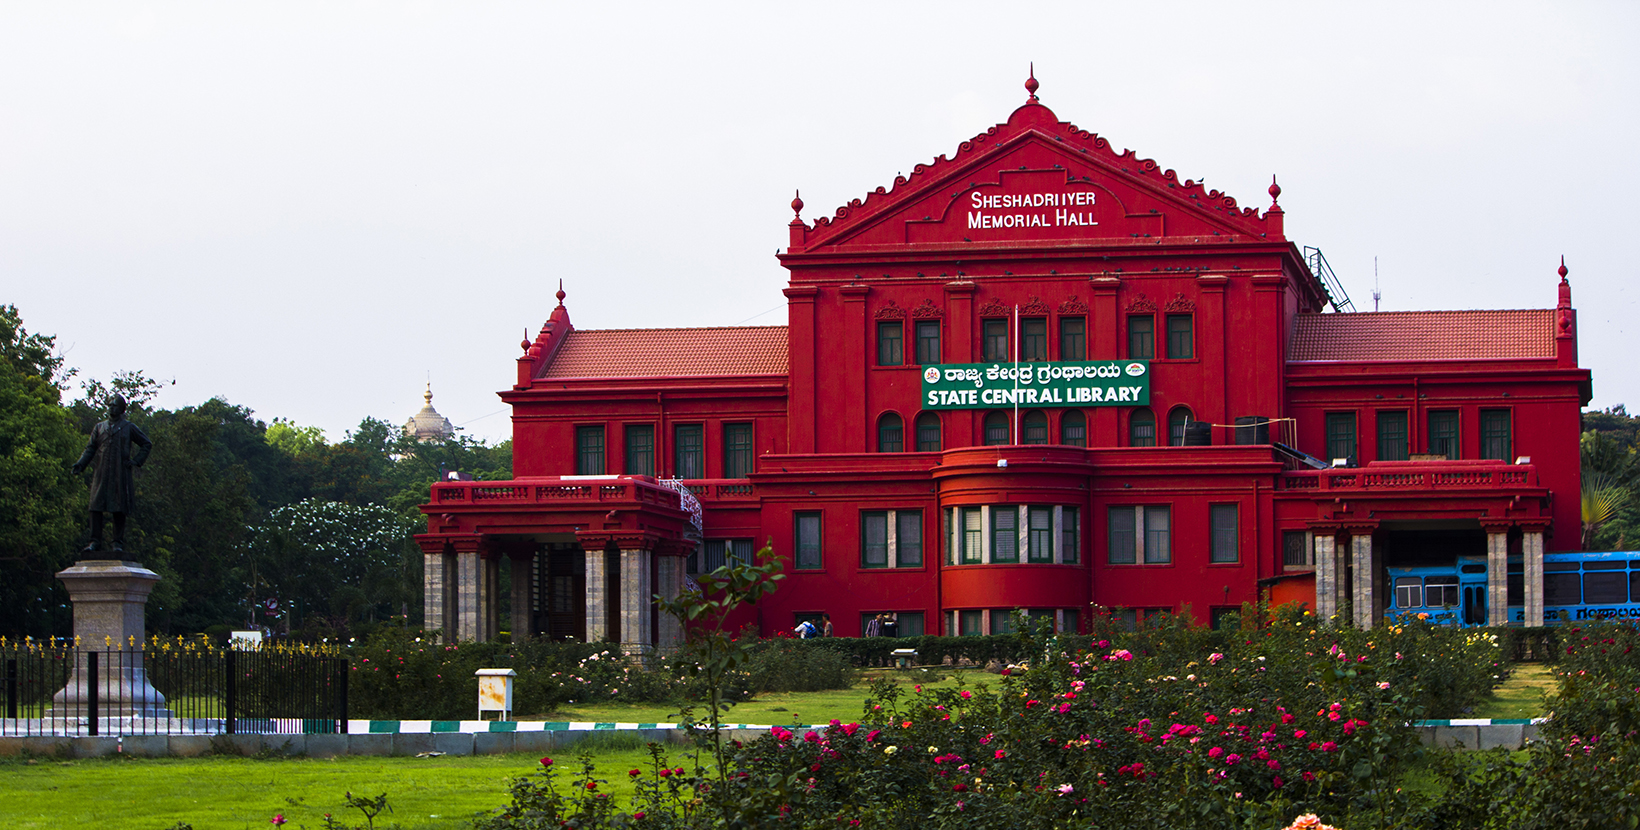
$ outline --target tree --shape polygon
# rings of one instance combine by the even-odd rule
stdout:
[[[0,632],[41,636],[68,634],[70,623],[66,594],[53,575],[71,562],[86,505],[86,493],[69,468],[85,440],[74,431],[71,418],[61,405],[61,384],[74,374],[62,370],[63,359],[55,353],[55,337],[27,333],[16,306],[0,306],[0,494],[0,607]]]

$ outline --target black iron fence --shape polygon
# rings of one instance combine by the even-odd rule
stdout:
[[[325,647],[272,645],[250,650],[220,648],[196,641],[154,641],[135,647],[94,649],[63,642],[0,642],[0,736],[215,735],[219,734],[346,733],[348,659]]]

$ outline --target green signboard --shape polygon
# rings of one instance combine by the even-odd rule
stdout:
[[[929,409],[981,409],[1023,407],[1143,406],[1149,403],[1150,378],[1146,361],[1072,361],[1008,364],[937,364],[924,367],[922,378],[923,407]]]

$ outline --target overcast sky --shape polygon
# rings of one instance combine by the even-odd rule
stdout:
[[[29,330],[53,335],[83,379],[136,369],[169,383],[157,405],[183,407],[216,396],[341,437],[367,415],[401,424],[418,409],[429,376],[440,412],[482,439],[508,438],[511,429],[496,392],[512,384],[519,340],[544,322],[561,278],[579,328],[784,324],[784,272],[772,254],[786,243],[792,189],[800,187],[811,221],[1001,121],[1023,101],[1027,62],[1035,61],[1041,97],[1060,117],[1262,209],[1271,173],[1280,175],[1289,239],[1324,250],[1358,309],[1371,310],[1376,258],[1383,310],[1553,307],[1559,257],[1565,254],[1580,318],[1581,364],[1594,370],[1594,407],[1640,403],[1640,367],[1630,335],[1640,288],[1630,291],[1640,186],[1640,3],[1319,4],[1185,3],[873,3],[0,3],[0,303],[16,303]]]

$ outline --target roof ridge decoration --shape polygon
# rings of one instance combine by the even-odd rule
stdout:
[[[1031,94],[1026,103],[1015,110],[1008,120],[994,125],[959,144],[955,155],[940,154],[928,163],[915,164],[910,175],[896,175],[892,188],[880,186],[838,207],[831,216],[821,216],[806,224],[800,217],[801,199],[792,200],[795,215],[790,224],[792,253],[827,243],[839,244],[849,228],[865,227],[868,220],[883,217],[899,204],[908,203],[934,189],[949,186],[945,180],[994,151],[1028,141],[1033,134],[1055,142],[1117,178],[1124,177],[1159,193],[1170,193],[1174,202],[1196,208],[1205,216],[1253,237],[1284,239],[1283,212],[1275,200],[1281,189],[1273,182],[1269,190],[1272,200],[1271,208],[1261,214],[1257,208],[1240,206],[1234,197],[1215,189],[1207,189],[1201,181],[1186,178],[1181,182],[1175,170],[1164,168],[1155,160],[1142,158],[1131,148],[1117,152],[1106,138],[1066,121],[1057,121],[1057,116],[1037,99],[1034,66],[1026,87]]]

